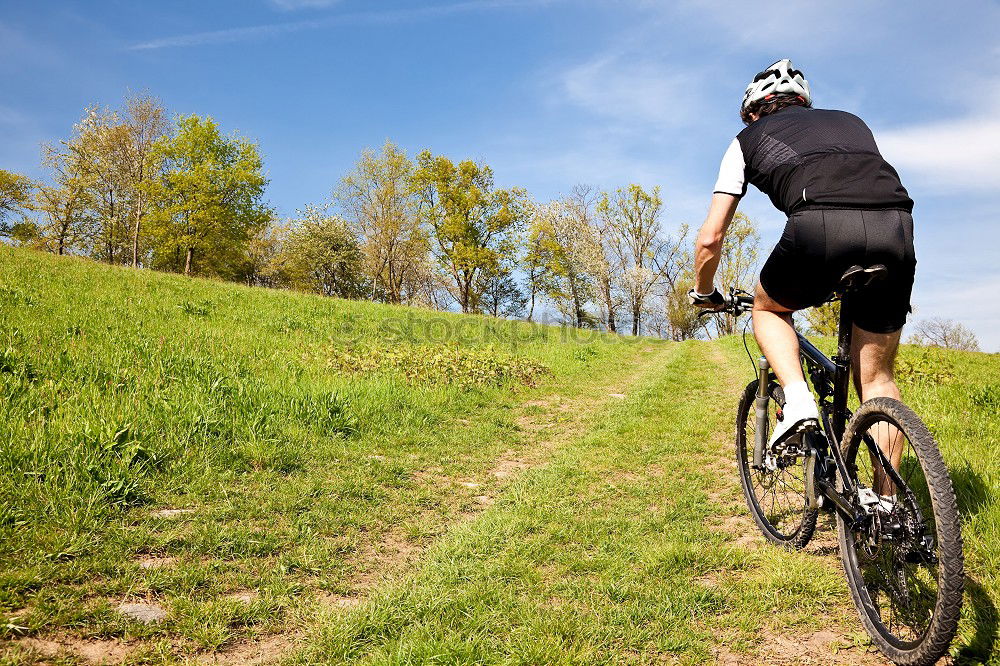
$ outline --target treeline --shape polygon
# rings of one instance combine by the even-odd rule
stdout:
[[[144,94],[127,98],[120,109],[90,107],[65,141],[43,147],[42,159],[51,176],[41,184],[0,169],[0,232],[12,243],[62,254],[84,255],[100,261],[336,296],[533,320],[552,313],[566,325],[683,339],[711,332],[734,333],[734,323],[728,318],[698,319],[685,296],[693,281],[688,226],[665,230],[661,190],[632,184],[606,192],[580,185],[558,200],[537,203],[522,187],[497,187],[491,167],[468,160],[458,161],[424,150],[412,158],[389,141],[378,150],[366,149],[322,205],[307,205],[292,219],[280,220],[264,199],[267,182],[258,145],[235,134],[226,135],[211,118],[192,115],[171,120],[159,100]],[[759,237],[752,221],[738,213],[728,236],[718,282],[749,287],[758,258]]]

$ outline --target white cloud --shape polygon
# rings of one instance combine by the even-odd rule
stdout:
[[[698,79],[691,70],[677,71],[658,63],[637,60],[619,55],[606,55],[566,70],[561,76],[560,92],[566,100],[592,113],[625,123],[661,126],[674,126],[691,121],[692,115],[689,110],[694,106],[672,103],[681,95],[697,95]]]
[[[940,317],[960,322],[972,330],[977,336],[984,352],[1000,352],[1000,311],[996,306],[996,295],[1000,290],[1000,274],[980,275],[970,282],[965,274],[959,279],[940,281],[927,289],[921,289],[919,285],[920,276],[918,267],[918,285],[912,299],[914,307],[913,321],[934,317]]]
[[[483,10],[508,9],[546,5],[558,0],[468,0],[451,4],[339,14],[320,19],[268,24],[177,35],[140,42],[129,46],[128,50],[147,50],[176,47],[184,47],[237,42],[290,33],[347,25],[388,23],[437,17]],[[311,6],[317,6],[325,0],[274,0],[279,3],[287,4],[289,8]]]
[[[913,173],[927,189],[945,193],[975,190],[996,191],[1000,186],[1000,120],[993,115],[975,114],[967,117],[948,119],[878,132],[877,139],[881,151],[888,161],[902,171]]]

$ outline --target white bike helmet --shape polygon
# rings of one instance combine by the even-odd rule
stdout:
[[[789,59],[781,59],[756,75],[751,83],[747,87],[741,108],[741,112],[755,102],[766,99],[770,96],[781,94],[797,95],[803,98],[807,105],[811,104],[811,97],[808,83],[801,71],[795,69]]]

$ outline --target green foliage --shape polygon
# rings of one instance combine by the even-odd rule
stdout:
[[[426,150],[418,154],[416,169],[413,176],[413,186],[419,197],[421,218],[431,227],[435,257],[447,276],[452,296],[464,312],[478,311],[482,285],[479,274],[499,271],[504,258],[515,254],[516,235],[528,218],[529,208],[526,193],[519,188],[507,189],[495,188],[492,169],[467,160],[455,164],[447,157],[434,155]]]
[[[16,215],[25,211],[30,205],[31,195],[36,185],[25,176],[0,168],[0,235],[10,235],[12,226],[9,220]]]
[[[267,180],[263,173],[261,157],[255,144],[235,136],[226,138],[212,119],[191,115],[178,118],[176,135],[162,138],[153,149],[164,164],[163,174],[145,185],[154,209],[148,226],[153,239],[154,265],[160,268],[197,275],[213,275],[231,279],[236,278],[251,239],[269,221],[271,213],[262,199]]]
[[[372,283],[372,297],[392,303],[411,303],[426,297],[424,281],[428,246],[427,230],[422,226],[417,213],[417,200],[413,185],[414,165],[403,150],[387,140],[380,151],[364,150],[354,168],[344,176],[334,194],[337,203],[359,238],[366,276]]]
[[[954,363],[952,359],[940,349],[934,348],[906,347],[901,350],[896,362],[895,373],[897,381],[912,385],[939,385],[951,382],[955,379]]]
[[[189,300],[184,300],[177,307],[186,314],[197,317],[208,317],[211,313],[212,309],[212,305],[211,301],[207,301],[193,302]]]
[[[840,309],[840,300],[807,309],[804,314],[806,320],[810,331],[813,335],[822,336],[837,336],[839,331]]]
[[[737,211],[726,234],[716,280],[717,284],[724,288],[735,287],[753,294],[756,280],[756,271],[759,254],[760,237],[756,223],[743,213]],[[735,334],[743,323],[742,319],[724,315],[713,315],[712,319],[718,336]]]
[[[535,387],[541,379],[551,374],[549,368],[529,358],[508,355],[489,347],[482,349],[464,349],[458,346],[436,345],[400,345],[388,346],[366,345],[361,347],[331,348],[325,354],[328,367],[347,373],[371,373],[386,372],[400,375],[408,382],[417,384],[473,386],[491,386],[500,387],[518,384]]]
[[[976,407],[982,409],[995,411],[1000,411],[1000,384],[988,384],[988,385],[977,387],[970,393],[969,398],[970,402]]]
[[[297,219],[292,221],[278,255],[274,258],[270,271],[280,283],[295,289],[331,296],[355,299],[368,291],[363,269],[361,248],[352,231],[343,220],[325,213],[320,207],[308,206]]]

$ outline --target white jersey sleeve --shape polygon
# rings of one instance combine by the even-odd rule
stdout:
[[[745,195],[747,187],[745,179],[745,161],[739,141],[734,139],[727,150],[722,160],[718,177],[714,189],[714,193],[724,193],[739,197]]]

